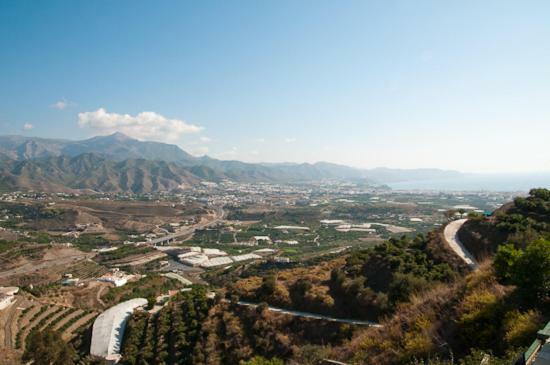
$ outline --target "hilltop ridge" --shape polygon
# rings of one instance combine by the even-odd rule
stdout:
[[[38,189],[46,191],[59,191],[88,190],[106,192],[145,193],[163,191],[172,191],[203,181],[219,182],[225,179],[240,182],[260,182],[281,183],[318,182],[326,179],[374,184],[384,184],[388,182],[419,180],[444,177],[450,179],[462,175],[458,172],[435,169],[418,169],[408,170],[381,168],[366,170],[327,162],[307,163],[248,163],[235,160],[219,160],[206,156],[196,157],[186,152],[176,145],[138,140],[118,132],[107,136],[98,136],[79,141],[18,136],[0,136],[0,157],[4,162],[0,169],[0,188],[5,190],[26,189]]]

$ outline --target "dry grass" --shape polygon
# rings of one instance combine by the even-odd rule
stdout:
[[[424,358],[438,354],[445,354],[447,343],[453,344],[457,323],[462,319],[475,315],[476,311],[505,297],[511,290],[496,283],[492,268],[486,263],[477,271],[472,273],[450,285],[439,285],[428,291],[414,295],[408,303],[400,305],[393,316],[387,318],[382,321],[383,328],[372,328],[359,332],[353,339],[343,346],[334,350],[334,357],[355,364],[389,364],[409,362],[416,358]]]
[[[274,273],[276,281],[276,292],[274,296],[277,300],[274,304],[285,305],[289,305],[291,301],[289,293],[289,288],[300,278],[306,279],[312,283],[312,287],[308,294],[311,299],[318,298],[328,306],[334,305],[334,301],[328,294],[329,288],[325,283],[329,280],[331,271],[335,268],[343,266],[345,262],[345,258],[339,258],[310,267],[284,270]],[[262,277],[256,276],[252,276],[245,279],[241,279],[234,284],[234,290],[240,296],[244,298],[253,298],[255,293],[260,287],[263,281]]]

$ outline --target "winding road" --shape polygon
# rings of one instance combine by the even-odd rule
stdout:
[[[479,267],[479,266],[474,257],[465,247],[460,241],[458,235],[458,231],[467,220],[468,219],[460,219],[452,221],[445,226],[444,231],[444,236],[445,240],[451,249],[470,267],[475,270]]]
[[[354,319],[345,319],[327,316],[319,314],[313,313],[280,308],[271,306],[269,306],[266,308],[270,311],[298,317],[315,319],[348,324],[373,327],[383,327],[379,324],[371,321],[358,320]],[[260,304],[243,301],[238,301],[237,304],[243,306],[256,307]],[[224,301],[229,302],[226,298]]]
[[[169,243],[179,238],[180,240],[184,241],[191,238],[196,230],[204,229],[205,228],[219,223],[223,221],[225,213],[222,207],[216,207],[213,215],[212,219],[205,222],[199,223],[192,226],[181,229],[174,233],[161,237],[149,241],[149,244],[154,245]]]

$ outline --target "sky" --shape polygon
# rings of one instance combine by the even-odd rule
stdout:
[[[78,139],[120,131],[135,138],[173,143],[193,154],[255,162],[304,162],[327,161],[359,167],[441,168],[472,172],[507,172],[550,171],[550,1],[357,1],[289,0],[214,1],[0,0],[0,133],[53,138]]]

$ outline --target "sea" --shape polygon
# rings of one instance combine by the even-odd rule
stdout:
[[[429,190],[452,191],[491,191],[514,192],[526,192],[533,188],[550,188],[550,172],[543,173],[489,174],[466,174],[461,177],[450,179],[420,180],[414,181],[408,181],[386,184],[393,189],[400,190]]]

